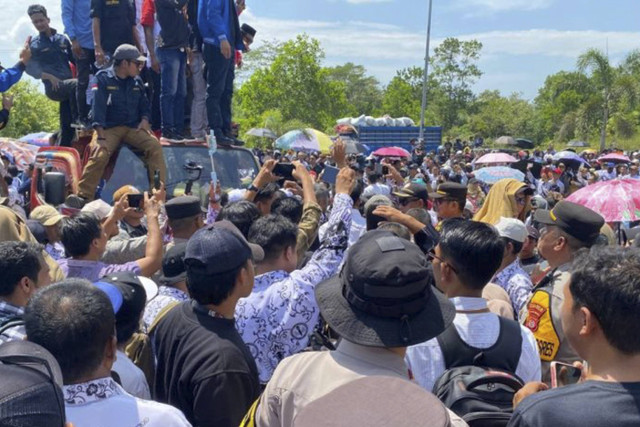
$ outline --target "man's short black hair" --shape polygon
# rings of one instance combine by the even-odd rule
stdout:
[[[388,231],[401,238],[406,240],[411,241],[411,234],[409,230],[405,225],[395,222],[384,222],[378,226],[377,230],[383,230]]]
[[[202,305],[218,305],[225,301],[233,291],[238,275],[242,268],[246,267],[247,263],[233,270],[220,274],[206,274],[202,273],[205,268],[204,264],[195,260],[191,260],[186,266],[187,277],[186,282],[190,295],[195,301]],[[253,262],[249,260],[246,262]]]
[[[319,183],[314,185],[314,190],[316,197],[318,200],[322,199],[328,201],[330,197],[330,192],[326,186],[322,183]]]
[[[362,180],[356,180],[353,188],[350,194],[350,196],[354,204],[355,204],[359,201],[360,201],[362,194],[364,190],[364,184]]]
[[[271,215],[258,218],[250,228],[248,240],[252,243],[257,244],[263,248],[265,255],[265,260],[273,260],[279,257],[285,249],[292,246],[296,247],[298,226],[282,215]]]
[[[503,242],[506,248],[507,243],[511,243],[513,249],[512,250],[512,254],[514,255],[518,255],[521,251],[524,244],[523,242],[519,242],[509,238],[505,237],[500,237]]]
[[[43,263],[42,247],[38,244],[14,241],[0,242],[0,296],[10,296],[14,291],[19,281],[25,277],[27,277],[37,283],[37,279]]]
[[[369,184],[373,184],[377,183],[381,178],[382,180],[382,175],[379,173],[375,172],[368,174],[368,180]]]
[[[283,197],[274,201],[271,207],[271,213],[284,216],[295,224],[299,224],[302,218],[303,210],[303,204],[298,198],[294,197]]]
[[[115,335],[115,316],[111,302],[105,293],[84,279],[70,278],[42,289],[33,296],[26,308],[24,318],[27,335],[29,340],[40,345],[49,351],[59,363],[65,384],[74,383],[95,371],[103,361],[105,346]]]
[[[98,239],[102,236],[102,229],[99,221],[95,215],[88,213],[81,213],[73,217],[66,217],[61,220],[61,240],[65,248],[66,253],[68,257],[85,256],[89,251],[93,240]]]
[[[255,203],[265,201],[271,199],[279,190],[279,186],[274,182],[269,183],[259,190],[254,199]]]
[[[260,211],[254,203],[246,200],[235,202],[227,205],[221,210],[216,220],[218,221],[227,220],[234,224],[238,228],[246,239],[248,236],[249,230],[254,221],[256,221],[261,215]]]
[[[443,221],[441,231],[441,235],[439,243],[443,258],[450,262],[456,271],[458,276],[465,285],[476,290],[483,289],[501,265],[505,245],[493,227],[485,223],[465,220],[458,218],[454,218]]]
[[[27,13],[30,17],[35,14],[41,13],[42,14],[46,17],[48,17],[46,8],[43,6],[39,4],[33,4],[28,7]]]
[[[628,355],[636,355],[640,353],[640,335],[637,330],[640,320],[640,250],[635,248],[626,248],[610,246],[594,246],[590,250],[584,249],[579,251],[572,263],[570,285],[569,289],[574,300],[574,311],[582,307],[588,308],[597,319],[608,342],[619,351]]]

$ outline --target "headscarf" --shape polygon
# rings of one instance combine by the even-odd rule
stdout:
[[[516,218],[524,222],[526,214],[530,209],[529,202],[518,216],[520,208],[515,198],[516,193],[522,188],[527,185],[515,179],[508,178],[501,180],[494,184],[488,193],[483,205],[481,209],[474,215],[473,220],[490,224],[495,224],[499,221],[501,217],[510,218]]]
[[[9,241],[20,241],[24,242],[39,243],[31,233],[25,221],[17,215],[14,211],[7,207],[0,205],[0,242]],[[64,275],[59,266],[51,256],[43,250],[43,256],[50,268],[50,276],[53,282],[59,281],[64,279]]]

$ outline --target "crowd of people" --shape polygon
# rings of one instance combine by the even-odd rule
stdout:
[[[604,213],[564,199],[598,182],[639,178],[640,150],[613,162],[590,150],[561,156],[550,146],[545,150],[513,150],[516,162],[506,162],[524,178],[485,179],[482,142],[446,144],[428,152],[418,141],[409,156],[381,157],[347,153],[347,144],[337,137],[330,153],[254,150],[260,169],[246,188],[224,188],[211,181],[207,201],[188,194],[172,197],[165,194],[166,166],[154,128],[173,141],[184,139],[187,66],[194,91],[189,122],[192,136],[204,137],[209,129],[221,144],[239,144],[230,133],[233,71],[256,32],[237,21],[245,3],[219,0],[62,1],[65,36],[52,29],[44,6],[30,5],[27,12],[39,34],[27,41],[16,66],[0,73],[0,92],[14,84],[25,70],[44,82],[46,95],[61,103],[60,146],[73,139],[73,124],[94,128],[91,152],[76,193],[60,205],[30,204],[31,169],[20,170],[10,153],[0,153],[0,426],[314,426],[319,425],[540,426],[640,426],[640,339],[634,328],[640,320],[640,246],[638,220],[605,221]],[[150,191],[125,184],[108,201],[95,197],[96,187],[112,154],[125,142],[142,153],[149,173]],[[6,123],[13,99],[4,96],[0,119]]]

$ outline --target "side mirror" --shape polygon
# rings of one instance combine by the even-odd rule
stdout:
[[[45,202],[53,206],[57,206],[65,202],[65,197],[66,188],[65,175],[60,172],[46,172],[43,177],[44,185],[44,194]]]

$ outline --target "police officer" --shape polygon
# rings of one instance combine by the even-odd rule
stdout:
[[[466,202],[467,190],[466,186],[458,183],[450,182],[444,182],[438,186],[436,191],[428,195],[434,202],[434,208],[440,221],[451,218],[462,218]]]
[[[543,226],[541,230],[537,247],[540,255],[549,262],[550,272],[534,287],[531,297],[520,313],[520,321],[531,330],[536,338],[542,363],[542,378],[545,383],[550,383],[550,362],[555,361],[571,363],[580,359],[568,344],[562,327],[560,310],[564,297],[564,288],[569,282],[571,261],[578,250],[592,246],[599,235],[604,219],[592,210],[577,204],[562,200],[551,211],[538,209],[535,214],[535,220]]]
[[[160,180],[166,182],[166,167],[161,146],[158,140],[151,134],[149,121],[150,113],[149,105],[139,73],[146,60],[134,45],[124,44],[118,47],[113,55],[114,63],[112,67],[96,73],[97,86],[93,88],[94,94],[92,108],[92,125],[95,130],[92,142],[90,158],[84,169],[77,195],[70,195],[65,202],[69,207],[80,208],[88,201],[93,200],[97,185],[111,156],[116,152],[122,143],[126,143],[140,153],[147,169],[150,184],[152,188],[155,171],[159,172]]]
[[[194,196],[178,196],[168,201],[165,205],[169,225],[173,233],[173,241],[166,246],[169,248],[176,244],[182,243],[186,243],[192,235],[204,225],[204,211],[200,203],[200,199]]]

